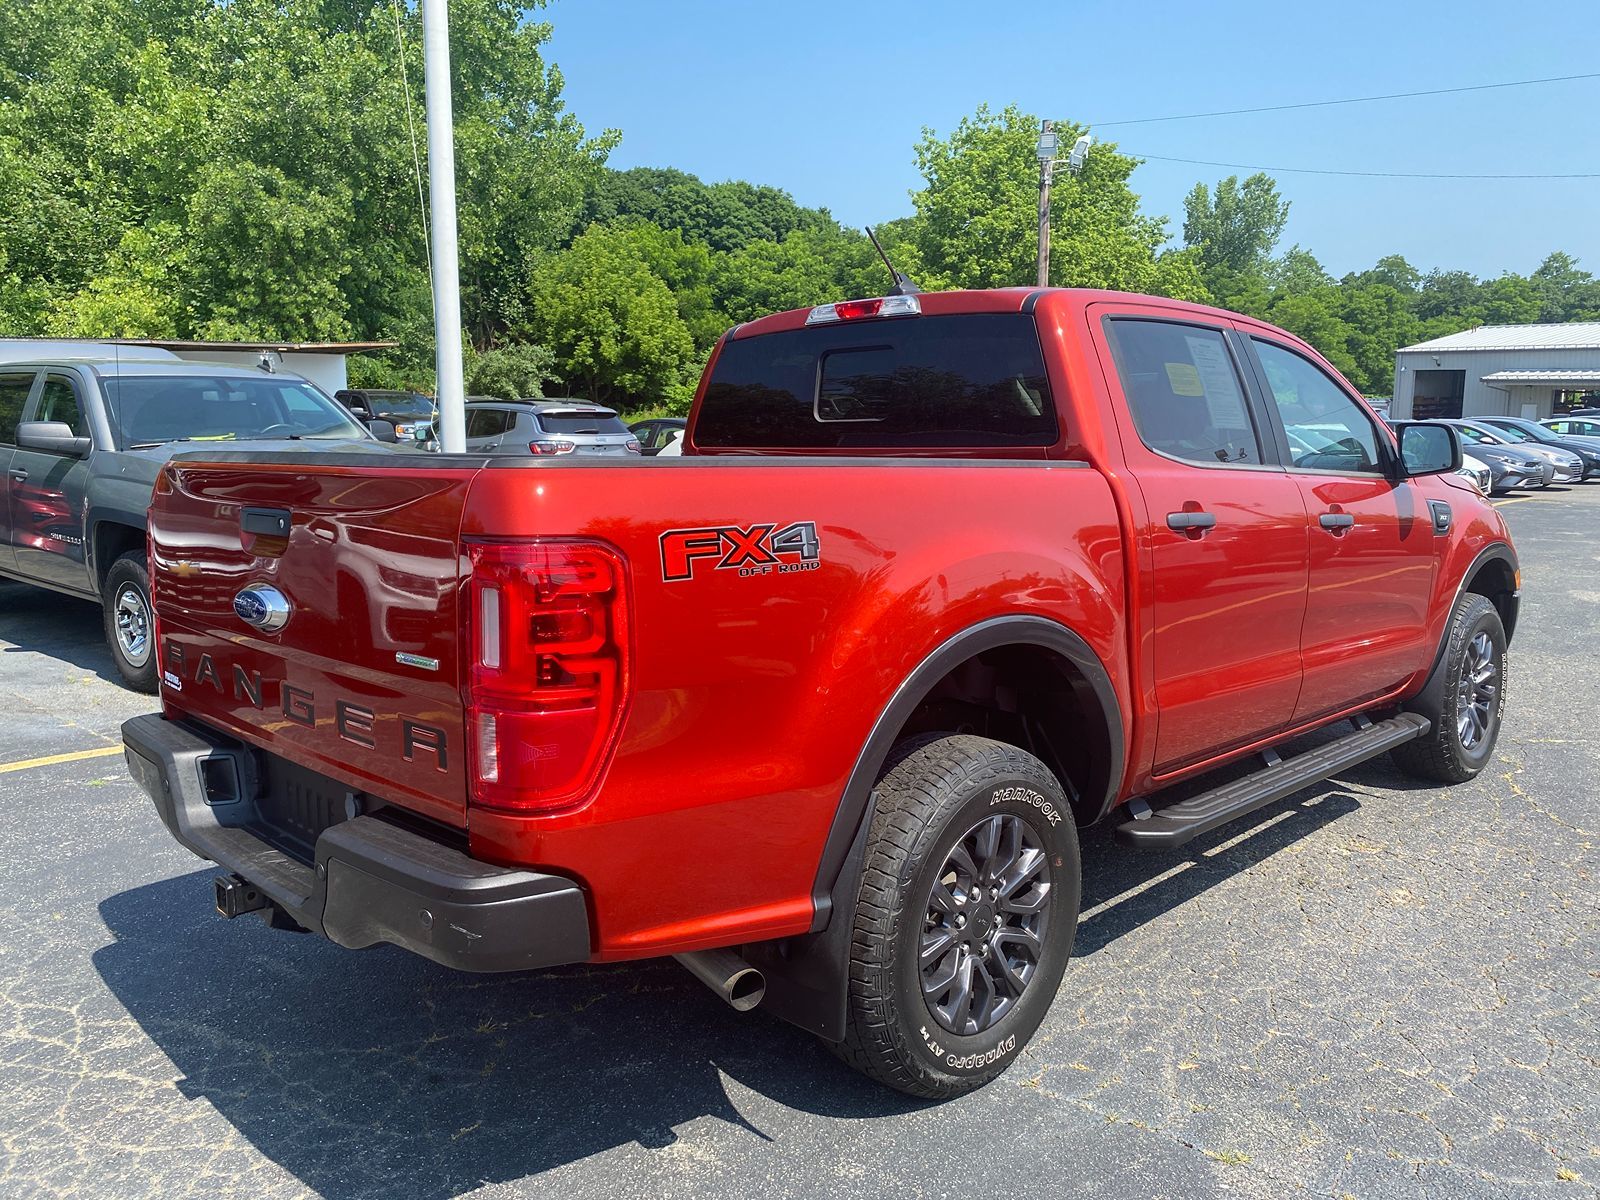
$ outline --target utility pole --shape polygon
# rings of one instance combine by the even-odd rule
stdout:
[[[464,392],[455,176],[447,10],[447,0],[421,0],[424,29],[425,96],[428,156],[437,388],[437,433],[443,453],[465,452]]]
[[[1050,193],[1059,141],[1050,120],[1044,120],[1035,153],[1040,163],[1040,180],[1037,287],[1049,287],[1050,226]],[[1084,169],[1094,138],[1086,133],[1079,137],[1066,160],[1067,168],[1071,177],[1077,177]]]
[[[1048,287],[1050,245],[1049,241],[1050,192],[1057,144],[1052,121],[1047,119],[1043,123],[1037,150],[1040,166],[1040,190],[1038,210],[1038,258],[1037,287]]]

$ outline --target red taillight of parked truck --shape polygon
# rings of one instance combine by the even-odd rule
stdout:
[[[581,541],[469,542],[471,643],[473,651],[466,684],[468,744],[472,802],[479,806],[527,812],[542,812],[575,806],[591,798],[619,734],[629,689],[627,582],[623,559],[604,545]]]

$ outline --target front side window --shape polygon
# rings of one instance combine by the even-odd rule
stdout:
[[[68,425],[76,438],[90,436],[87,423],[78,400],[76,388],[70,380],[59,376],[49,376],[41,391],[34,420],[45,422],[57,422]]]
[[[1363,409],[1318,366],[1297,353],[1270,342],[1252,339],[1269,387],[1271,399],[1280,414],[1290,446],[1292,467],[1339,473],[1381,474],[1385,466],[1376,428]]]
[[[1248,409],[1244,389],[1221,330],[1171,322],[1123,319],[1109,321],[1107,327],[1125,397],[1142,441],[1157,453],[1199,464],[1261,464],[1262,458],[1258,437]]]

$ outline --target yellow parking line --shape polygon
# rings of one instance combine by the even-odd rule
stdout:
[[[1525,502],[1537,498],[1532,496],[1519,497],[1501,500],[1492,502],[1498,507],[1521,502]]]
[[[124,748],[119,745],[12,762],[0,765],[0,774],[8,773],[33,768],[122,754]]]

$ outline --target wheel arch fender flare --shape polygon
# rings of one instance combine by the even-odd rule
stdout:
[[[1416,694],[1402,702],[1401,709],[1426,713],[1431,708],[1436,711],[1442,699],[1443,689],[1451,685],[1445,663],[1453,623],[1451,617],[1462,596],[1469,592],[1469,586],[1490,563],[1504,563],[1515,579],[1519,570],[1518,558],[1508,543],[1496,541],[1480,550],[1462,573],[1446,611],[1441,634],[1426,681]],[[1509,645],[1515,624],[1520,593],[1513,589],[1510,600],[1510,621],[1505,622],[1506,640]]]
[[[776,943],[764,943],[746,948],[746,955],[767,977],[769,987],[764,1006],[778,1016],[834,1042],[844,1037],[848,983],[848,951],[876,779],[908,718],[951,669],[981,652],[1005,646],[1028,645],[1059,654],[1079,671],[1102,711],[1108,733],[1107,794],[1100,811],[1109,806],[1121,781],[1125,759],[1124,722],[1112,679],[1104,664],[1085,640],[1061,622],[1035,615],[1020,614],[991,618],[956,633],[927,655],[899,686],[878,717],[847,780],[819,862],[813,888],[815,919],[811,933]]]
[[[107,573],[118,556],[136,544],[147,544],[148,534],[145,514],[117,506],[103,505],[91,505],[86,514],[85,525],[87,535],[86,560],[95,590],[99,592]]]

